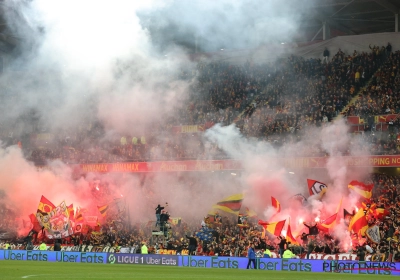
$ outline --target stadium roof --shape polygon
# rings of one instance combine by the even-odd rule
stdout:
[[[395,32],[396,18],[400,12],[400,0],[309,0],[312,4],[310,9],[306,13],[302,15],[302,19],[299,23],[300,35],[294,41],[316,41],[344,35],[355,35],[376,33],[389,32]],[[5,13],[12,14],[11,18],[18,18],[22,21],[26,21],[27,19],[7,3],[7,1],[0,0],[0,51],[9,52],[22,41],[21,36],[10,31],[9,25],[6,20]],[[190,38],[189,49],[193,48],[192,43]],[[300,3],[308,0],[299,0],[295,3]],[[22,3],[32,1],[30,0],[21,0]],[[399,25],[399,19],[396,24]],[[325,22],[326,28],[323,28]]]
[[[319,40],[323,39],[323,34],[322,25],[325,21],[330,28],[330,37],[342,35],[353,35],[388,32],[395,32],[395,15],[400,13],[400,0],[319,0],[314,3],[313,8],[310,12],[310,19],[303,19],[302,27],[307,35],[307,41]]]

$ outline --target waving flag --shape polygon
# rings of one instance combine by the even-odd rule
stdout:
[[[277,213],[279,213],[281,209],[281,206],[278,200],[275,198],[271,196],[272,206],[276,209]]]
[[[336,221],[338,214],[339,213],[335,213],[335,214],[328,218],[324,220],[324,221],[319,224],[317,224],[317,228],[322,231],[327,232],[331,229],[336,225]]]
[[[33,213],[29,215],[30,220],[33,226],[33,228],[32,229],[37,232],[41,232],[39,231],[43,228],[42,227],[34,214]]]
[[[374,186],[374,184],[364,185],[366,184],[356,181],[351,181],[348,186],[348,188],[354,191],[354,192],[367,199],[370,199],[372,196],[372,190]]]
[[[69,219],[72,220],[74,220],[74,211],[73,204],[72,204],[67,207],[69,215]]]
[[[309,179],[307,179],[308,188],[310,196],[320,194],[322,191],[322,194],[326,191],[327,185],[321,182],[315,180]]]
[[[50,213],[56,208],[55,205],[42,195],[39,203],[36,215],[37,220],[39,223],[41,228],[49,229],[51,228],[50,219]]]
[[[109,204],[108,204],[101,206],[97,206],[98,209],[102,216],[105,217],[107,213],[107,212],[109,209]]]
[[[251,218],[252,217],[256,217],[257,215],[257,213],[256,212],[252,210],[247,207],[245,209],[245,215]]]
[[[42,195],[39,203],[38,210],[39,211],[42,213],[50,213],[56,206],[46,198]]]
[[[290,223],[290,219],[289,221],[289,224],[288,225],[286,237],[287,241],[288,241],[292,244],[297,245],[299,244],[296,239],[293,235],[291,231]]]
[[[368,227],[368,223],[363,208],[360,208],[358,211],[351,220],[348,228],[350,232],[353,230],[353,232],[358,234],[359,235],[364,236],[366,231]]]
[[[317,228],[322,231],[327,232],[335,226],[337,221],[339,220],[339,214],[341,209],[342,203],[342,198],[339,203],[336,210],[336,213],[334,214],[317,225]]]
[[[213,206],[213,209],[218,209],[225,212],[234,214],[238,215],[241,207],[242,205],[243,198],[243,194],[234,194],[236,195],[232,195],[226,198],[221,201],[217,202],[217,204]]]
[[[376,208],[373,213],[376,218],[379,219],[383,219],[385,217],[390,215],[390,212],[387,210],[383,208]]]
[[[203,228],[199,230],[196,234],[196,235],[199,239],[203,241],[207,241],[209,242],[213,240],[213,231],[215,230],[205,227],[203,227]]]
[[[349,212],[345,209],[343,209],[344,224],[348,227],[350,223],[350,222],[354,215]]]
[[[278,222],[268,223],[260,220],[258,223],[258,224],[263,226],[265,230],[276,236],[280,236],[281,234],[281,232],[285,224],[286,220],[283,220]]]

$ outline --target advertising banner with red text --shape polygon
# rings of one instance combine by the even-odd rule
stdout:
[[[157,172],[177,172],[200,171],[227,171],[244,170],[241,161],[237,160],[205,160],[201,161],[191,160],[186,161],[171,161],[149,162],[135,162],[113,163],[85,164],[77,165],[73,166],[75,170],[85,173],[107,173],[111,172],[126,173]],[[336,158],[346,166],[351,167],[400,167],[400,155],[393,155],[389,156],[372,156],[344,157]],[[300,157],[298,158],[271,158],[265,161],[265,165],[280,165],[288,169],[303,168],[325,168],[329,157]]]

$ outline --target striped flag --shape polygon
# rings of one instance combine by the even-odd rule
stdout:
[[[97,206],[98,209],[102,216],[105,217],[107,212],[109,209],[109,204],[108,204],[101,206]]]
[[[367,199],[370,199],[372,196],[372,190],[374,186],[373,184],[366,185],[363,183],[356,181],[351,181],[348,186],[348,188],[354,191],[354,192]]]
[[[276,236],[280,236],[281,234],[281,232],[285,224],[286,220],[278,221],[279,222],[268,223],[260,220],[258,223],[264,227],[266,231],[267,231]]]
[[[363,208],[360,208],[358,211],[351,220],[349,226],[348,230],[351,232],[352,230],[360,236],[364,236],[366,231],[368,227],[368,223]]]
[[[279,213],[281,209],[281,206],[278,200],[275,198],[271,196],[271,198],[272,206],[276,209],[277,213]]]
[[[238,215],[241,207],[242,205],[243,198],[243,194],[234,194],[236,195],[232,195],[226,198],[221,201],[217,202],[217,204],[213,206],[213,209],[218,209],[225,212],[234,214]]]

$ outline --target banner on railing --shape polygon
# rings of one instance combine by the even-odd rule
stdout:
[[[242,161],[236,160],[205,160],[201,161],[191,160],[186,161],[173,161],[151,162],[136,162],[114,163],[86,164],[77,165],[73,166],[75,172],[90,173],[107,173],[111,172],[124,173],[161,172],[182,172],[205,171],[239,171],[243,169]],[[342,157],[335,158],[343,163],[344,166],[353,167],[400,167],[400,155],[381,155],[379,156],[374,156]],[[323,157],[299,157],[295,158],[271,158],[263,160],[266,166],[281,166],[287,168],[326,168],[328,160],[333,158]]]

